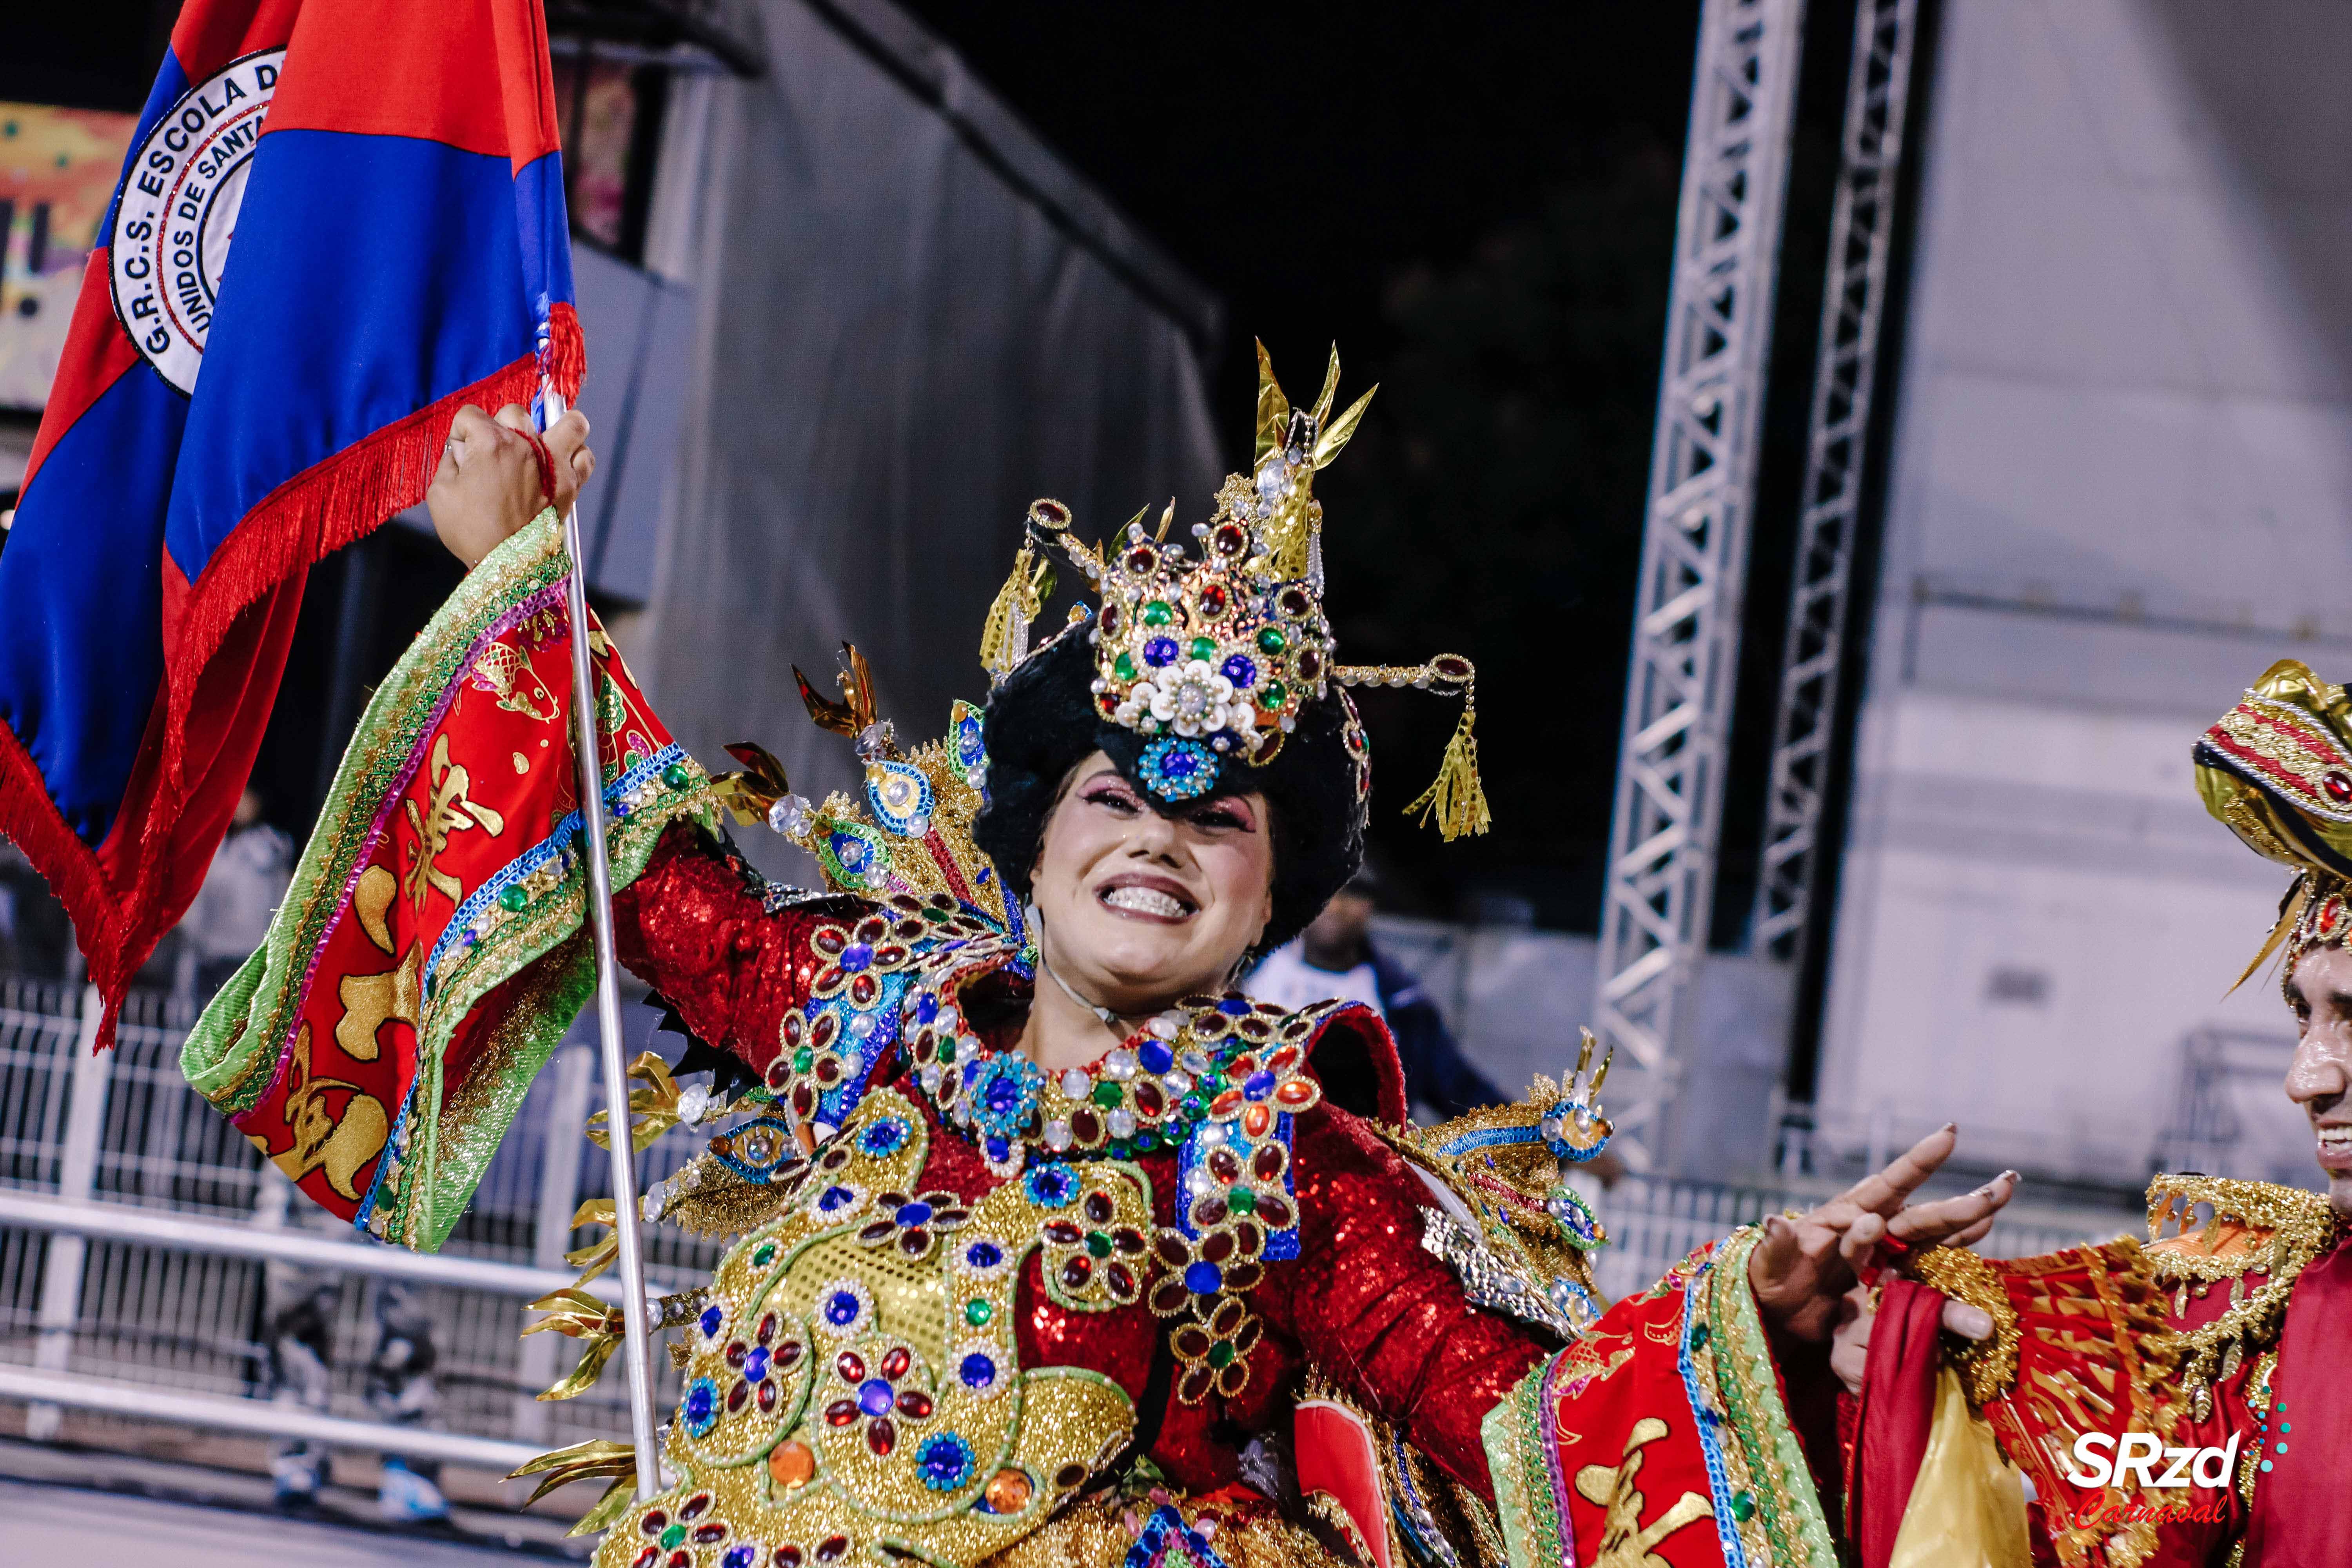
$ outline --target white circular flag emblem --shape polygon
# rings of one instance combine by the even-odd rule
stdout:
[[[245,187],[286,50],[279,48],[243,57],[182,95],[134,153],[110,235],[112,297],[118,317],[140,351],[166,382],[185,395],[194,388]]]

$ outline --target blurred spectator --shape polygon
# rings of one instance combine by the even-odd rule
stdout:
[[[1253,996],[1292,1009],[1331,998],[1365,1003],[1382,1014],[1397,1041],[1410,1100],[1446,1119],[1509,1099],[1463,1056],[1434,1002],[1415,976],[1381,952],[1370,936],[1370,921],[1377,907],[1378,878],[1369,860],[1297,938],[1265,957],[1244,984]]]
[[[200,890],[177,927],[194,955],[194,994],[199,1000],[208,999],[262,943],[271,917],[289,886],[295,849],[289,836],[261,819],[265,804],[259,794],[248,785],[238,801],[228,834],[215,853]]]
[[[334,1329],[341,1290],[340,1274],[273,1264],[265,1268],[267,1364],[270,1396],[274,1401],[324,1414],[330,1412]],[[291,1510],[305,1510],[316,1505],[318,1490],[328,1479],[329,1457],[326,1444],[305,1438],[281,1439],[272,1447],[271,1467],[278,1506]]]
[[[372,1413],[378,1420],[395,1426],[424,1426],[437,1410],[437,1390],[433,1374],[437,1356],[432,1335],[433,1324],[417,1288],[400,1281],[381,1281],[376,1290],[377,1344],[366,1371],[365,1395]],[[378,1506],[388,1521],[416,1522],[446,1519],[450,1509],[437,1485],[440,1464],[387,1455],[383,1458]]]

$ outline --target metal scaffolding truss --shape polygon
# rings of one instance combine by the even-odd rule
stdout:
[[[1808,924],[1838,704],[1866,439],[1871,417],[1917,18],[1917,0],[1859,0],[1809,432],[1808,458],[1773,739],[1762,860],[1751,933],[1757,950],[1786,963],[1801,961]]]
[[[1703,7],[1678,219],[1668,322],[1599,951],[1597,1022],[1633,1091],[1615,1109],[1617,1146],[1638,1170],[1660,1159],[1661,1110],[1675,1091],[1676,1005],[1703,947],[1712,892],[1742,587],[1800,55],[1802,0],[1706,0]]]

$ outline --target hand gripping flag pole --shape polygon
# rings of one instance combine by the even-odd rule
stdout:
[[[581,530],[576,506],[567,509],[563,521],[564,548],[571,563],[567,588],[580,790],[589,876],[587,917],[593,934],[599,1052],[608,1109],[611,1181],[624,1323],[629,1415],[635,1458],[635,1495],[645,1500],[662,1488],[651,1356],[650,1306],[644,1272],[639,1201],[633,1163],[635,1144],[628,1123],[630,1095],[625,1039],[619,1012],[618,973],[604,795]],[[565,412],[562,395],[549,384],[541,389],[545,426],[551,426]]]

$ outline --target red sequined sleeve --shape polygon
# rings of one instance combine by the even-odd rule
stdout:
[[[1357,1117],[1326,1105],[1299,1118],[1294,1148],[1302,1246],[1297,1263],[1274,1267],[1255,1296],[1272,1331],[1292,1339],[1320,1371],[1380,1416],[1398,1425],[1416,1447],[1490,1501],[1494,1494],[1479,1431],[1484,1415],[1550,1350],[1530,1331],[1471,1305],[1453,1270],[1422,1247],[1422,1207],[1435,1202],[1415,1174]]]
[[[825,918],[803,909],[771,912],[761,896],[765,883],[737,854],[716,844],[698,827],[683,823],[669,827],[646,870],[615,899],[615,937],[621,962],[677,1009],[698,1037],[731,1052],[761,1073],[779,1053],[781,1021],[806,999],[815,967],[808,939]]]

